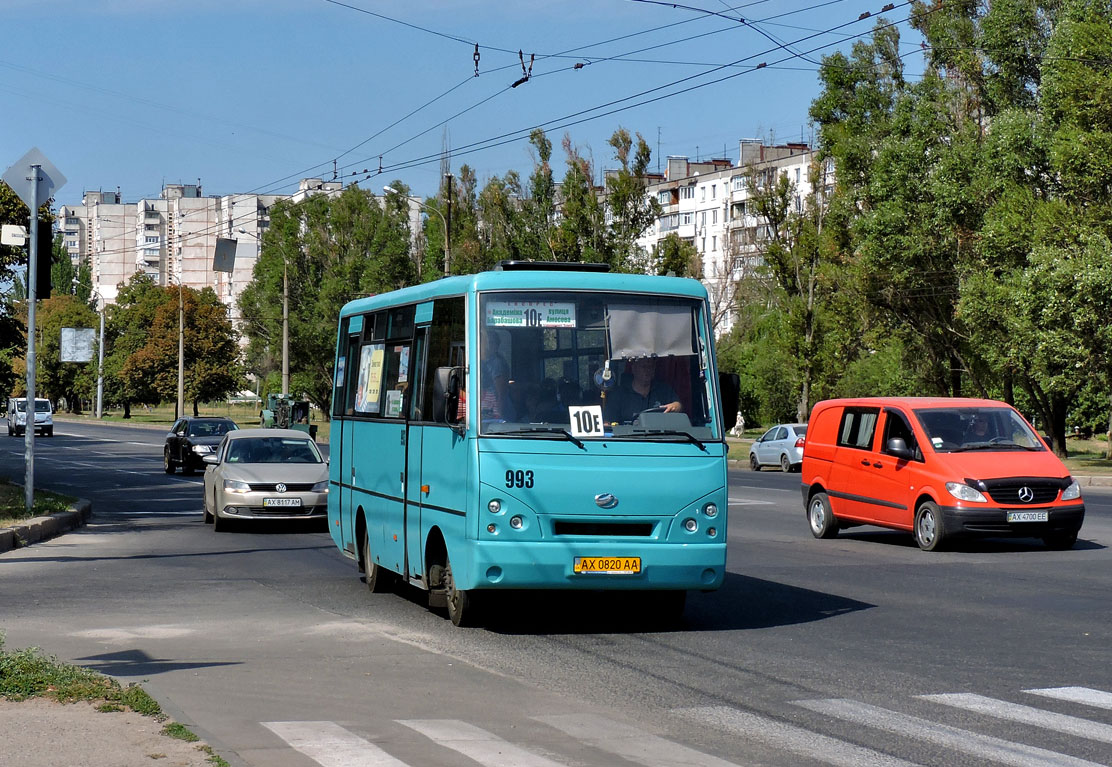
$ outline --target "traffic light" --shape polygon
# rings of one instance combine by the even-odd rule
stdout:
[[[52,224],[39,220],[38,225],[38,231],[36,275],[36,300],[48,299],[51,295],[51,272],[53,248],[53,239]]]

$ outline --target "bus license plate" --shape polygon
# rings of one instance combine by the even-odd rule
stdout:
[[[574,572],[581,573],[637,574],[641,572],[641,561],[639,557],[576,557],[573,564]]]
[[[1048,522],[1048,511],[1026,511],[1024,512],[1007,512],[1007,522]]]
[[[263,498],[263,507],[301,507],[301,498]]]

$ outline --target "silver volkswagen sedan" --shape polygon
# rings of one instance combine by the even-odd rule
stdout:
[[[226,531],[229,519],[319,519],[327,516],[328,466],[313,440],[305,432],[283,429],[255,428],[230,431],[214,453],[203,456],[205,465],[203,509],[205,523],[213,523],[216,531]]]

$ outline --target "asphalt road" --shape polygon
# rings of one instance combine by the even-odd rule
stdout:
[[[37,645],[63,658],[145,685],[176,719],[196,730],[233,764],[283,767],[411,765],[687,765],[1059,765],[1112,764],[1112,599],[1112,494],[1087,491],[1087,520],[1074,550],[1053,553],[1034,540],[973,541],[945,553],[921,553],[908,535],[860,527],[823,542],[809,536],[795,474],[731,472],[729,574],[721,591],[690,595],[683,626],[664,631],[651,620],[651,605],[626,598],[525,595],[501,600],[485,629],[461,630],[425,608],[417,591],[372,596],[323,530],[286,526],[218,534],[200,520],[200,477],[165,476],[161,467],[162,432],[59,422],[54,439],[36,439],[36,483],[93,500],[94,518],[85,530],[0,556],[0,627],[10,648]],[[21,479],[23,440],[0,440],[0,472]]]

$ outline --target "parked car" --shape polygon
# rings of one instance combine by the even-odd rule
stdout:
[[[204,522],[214,524],[215,531],[224,531],[230,519],[323,519],[327,516],[328,482],[328,465],[314,442],[305,432],[284,429],[252,428],[229,432],[215,453],[204,456],[206,466],[203,502]]]
[[[8,436],[19,436],[25,434],[27,419],[27,401],[25,397],[9,399],[7,409],[7,428]],[[53,437],[53,409],[49,399],[36,398],[33,425],[35,432],[49,437]]]
[[[225,435],[239,428],[235,422],[225,417],[182,417],[175,422],[166,437],[164,448],[164,469],[167,474],[173,474],[179,466],[184,474],[191,474],[196,470],[204,470],[203,457],[214,452]]]
[[[812,411],[802,467],[803,500],[811,533],[818,538],[832,538],[843,528],[868,524],[913,532],[918,547],[932,552],[948,540],[959,535],[1039,537],[1053,550],[1073,547],[1086,514],[1079,485],[1025,419],[1009,404],[992,400],[944,398],[860,398],[819,402]]]
[[[765,465],[778,465],[784,473],[800,469],[803,458],[803,450],[807,428],[807,424],[781,424],[771,428],[751,445],[749,456],[751,470],[758,471]]]

